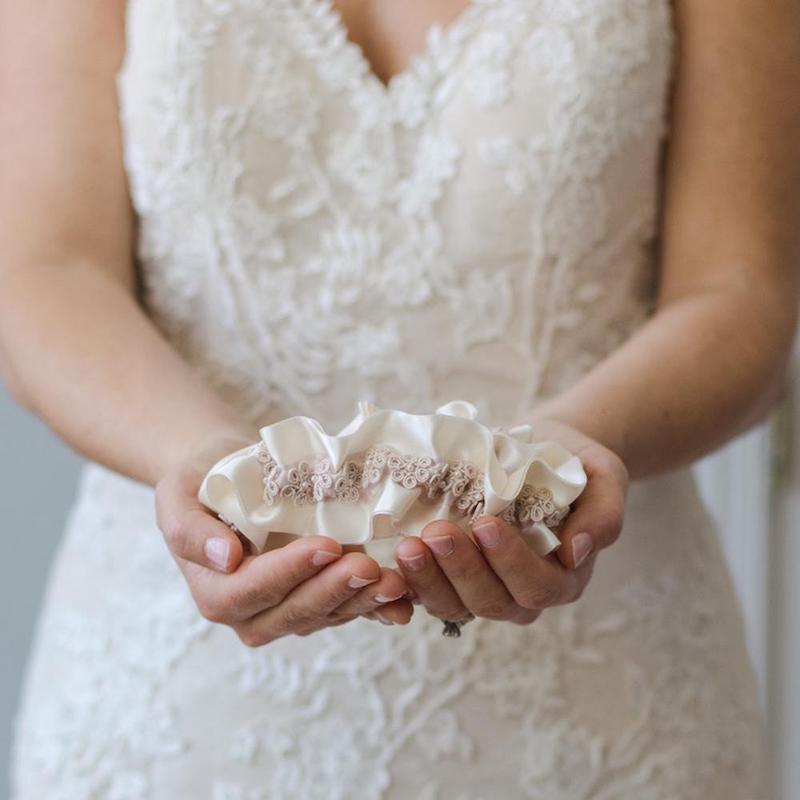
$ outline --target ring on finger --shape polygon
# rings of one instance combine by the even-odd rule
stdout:
[[[443,626],[442,635],[451,638],[457,638],[461,636],[461,628],[469,622],[475,619],[475,615],[470,612],[467,615],[457,620],[443,620]]]

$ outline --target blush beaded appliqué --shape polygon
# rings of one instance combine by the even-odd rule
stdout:
[[[386,445],[375,445],[366,450],[362,458],[345,460],[336,470],[328,457],[311,460],[300,460],[290,466],[280,466],[263,441],[254,446],[254,453],[262,466],[265,502],[272,505],[278,497],[292,498],[297,505],[331,500],[348,503],[359,503],[370,490],[388,478],[408,489],[421,489],[419,500],[438,500],[449,494],[451,511],[464,515],[472,522],[484,512],[484,474],[477,466],[463,461],[446,461],[427,456],[406,454]],[[522,528],[531,524],[542,523],[552,529],[558,529],[568,514],[569,506],[557,507],[550,489],[525,484],[516,497],[498,516]]]

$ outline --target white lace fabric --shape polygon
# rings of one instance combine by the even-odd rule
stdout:
[[[121,79],[126,158],[140,223],[139,255],[147,307],[171,340],[238,409],[265,424],[296,414],[316,417],[336,428],[347,421],[358,396],[410,411],[426,411],[453,397],[470,396],[488,425],[512,423],[528,411],[538,397],[567,385],[612,350],[644,319],[650,308],[657,169],[672,41],[666,2],[474,2],[467,13],[429,40],[427,51],[385,88],[373,77],[327,2],[304,0],[171,2],[159,7],[160,23],[154,27],[152,0],[132,0],[130,19],[130,50]],[[481,381],[492,382],[491,390],[474,392]]]
[[[170,342],[241,414],[261,427],[301,414],[339,431],[363,397],[385,408],[425,414],[456,397],[472,402],[486,427],[514,427],[537,403],[583,376],[645,322],[652,308],[659,173],[674,41],[668,0],[476,0],[451,26],[431,32],[425,52],[385,88],[368,70],[328,0],[128,0],[128,50],[119,83],[126,166],[139,223],[137,249],[145,308]],[[441,636],[441,622],[417,608],[409,627],[387,627],[364,619],[307,637],[286,637],[260,649],[246,649],[231,630],[202,619],[156,525],[153,491],[91,463],[85,470],[48,586],[16,727],[13,800],[482,800],[760,800],[767,796],[763,729],[739,609],[713,525],[686,470],[633,484],[620,540],[598,555],[588,588],[576,603],[549,608],[529,627],[475,619],[455,641]],[[367,541],[367,551],[391,564],[392,539]]]
[[[223,457],[209,469],[199,488],[198,499],[251,541],[257,553],[264,551],[270,532],[329,536],[347,545],[400,535],[419,535],[429,521],[447,518],[470,534],[472,522],[481,514],[498,515],[519,527],[538,554],[545,555],[561,545],[555,531],[569,514],[569,507],[586,485],[586,476],[579,459],[554,442],[534,442],[531,425],[516,426],[513,430],[489,430],[477,420],[477,408],[467,401],[454,400],[423,416],[394,409],[383,409],[361,400],[356,416],[336,435],[326,434],[320,422],[299,415],[260,429],[261,440]]]

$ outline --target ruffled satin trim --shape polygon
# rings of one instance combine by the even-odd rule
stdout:
[[[477,407],[466,401],[454,400],[425,415],[380,408],[368,401],[359,401],[357,415],[336,435],[327,434],[316,419],[296,415],[260,429],[261,440],[220,459],[206,474],[197,495],[200,501],[251,541],[256,552],[264,551],[270,532],[328,536],[346,545],[401,535],[419,535],[429,521],[447,518],[471,535],[471,523],[479,515],[498,515],[519,526],[539,554],[549,553],[561,544],[555,533],[588,480],[579,459],[556,442],[534,442],[531,425],[489,429],[477,420]]]

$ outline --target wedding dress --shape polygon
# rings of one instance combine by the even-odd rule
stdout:
[[[119,79],[126,166],[137,215],[142,298],[155,323],[204,378],[258,426],[303,413],[336,430],[349,420],[359,399],[420,414],[458,397],[475,404],[485,425],[513,425],[539,400],[568,386],[627,339],[652,311],[660,153],[665,134],[674,40],[669,0],[475,0],[453,23],[431,29],[425,50],[386,85],[375,75],[330,0],[130,0],[127,51]],[[155,524],[152,489],[90,462],[85,468],[50,577],[17,718],[13,760],[14,800],[373,800],[516,800],[752,800],[766,797],[763,730],[739,609],[713,525],[688,469],[633,484],[623,534],[597,561],[594,576],[579,602],[546,610],[530,627],[475,619],[457,640],[441,636],[442,624],[418,607],[410,625],[385,627],[369,619],[257,648],[245,648],[232,630],[201,618]],[[390,564],[391,544],[375,555]]]

